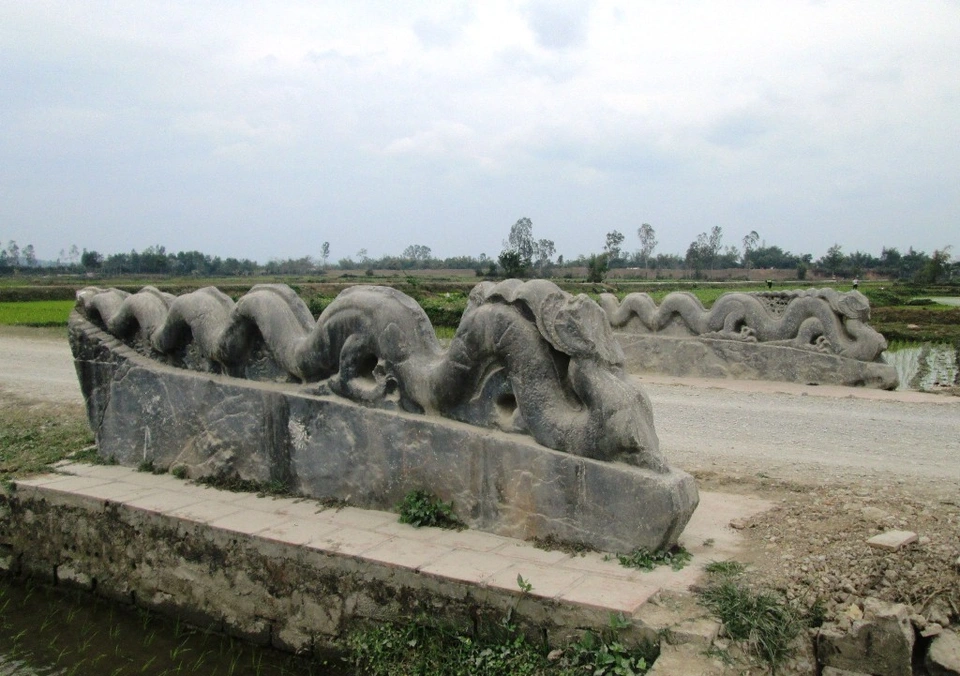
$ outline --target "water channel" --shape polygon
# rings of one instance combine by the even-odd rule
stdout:
[[[894,345],[892,350],[887,350],[883,355],[884,361],[896,368],[899,380],[898,390],[910,390],[931,391],[941,388],[960,387],[960,373],[957,366],[960,361],[960,348],[949,344],[938,344],[924,343],[919,345],[909,344],[900,346]]]
[[[330,654],[308,659],[253,645],[223,635],[190,628],[181,623],[135,607],[107,601],[84,591],[68,591],[43,584],[0,576],[0,676],[117,676],[148,675],[260,676],[341,675],[353,673],[337,655]]]

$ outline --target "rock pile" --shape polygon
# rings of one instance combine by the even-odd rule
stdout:
[[[757,583],[780,590],[788,600],[823,618],[822,626],[809,631],[822,673],[887,675],[920,673],[960,675],[960,501],[927,492],[892,489],[881,492],[853,486],[804,487],[800,490],[781,492],[779,506],[745,523],[736,524],[752,543]]]

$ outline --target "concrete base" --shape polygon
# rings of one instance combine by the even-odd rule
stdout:
[[[727,525],[732,518],[744,518],[770,507],[764,500],[717,493],[704,494],[705,508],[696,515],[680,541],[694,555],[691,563],[679,572],[663,566],[649,573],[622,567],[614,558],[595,553],[582,555],[539,549],[527,542],[481,532],[414,528],[397,522],[397,514],[352,508],[329,509],[312,500],[261,497],[197,486],[170,476],[138,472],[120,466],[66,464],[57,473],[17,482],[14,492],[0,495],[0,571],[36,576],[184,618],[191,623],[292,651],[306,652],[327,644],[358,622],[408,619],[424,612],[469,632],[481,621],[499,622],[509,611],[514,621],[556,647],[578,637],[584,628],[608,628],[611,614],[621,614],[628,624],[620,638],[630,643],[643,641],[708,646],[720,628],[685,591],[699,580],[705,563],[736,557],[740,536]],[[519,588],[518,574],[533,587],[526,593]]]
[[[733,340],[664,336],[619,332],[614,334],[625,352],[627,370],[634,374],[652,373],[680,377],[701,377],[770,380],[812,384],[859,386],[890,390],[897,388],[898,378],[895,368],[885,363],[860,361],[831,354],[766,343],[755,343]]]
[[[622,463],[599,461],[545,448],[526,435],[504,433],[431,416],[364,407],[340,397],[317,395],[317,386],[259,382],[175,368],[144,357],[75,314],[71,318],[70,339],[90,421],[102,457],[133,468],[146,462],[157,468],[183,467],[189,477],[238,477],[245,480],[279,484],[291,492],[321,499],[339,499],[364,508],[391,509],[412,490],[426,490],[453,504],[455,513],[472,528],[518,538],[549,537],[606,551],[657,550],[675,543],[698,503],[697,487],[691,475],[675,469],[660,473]]]

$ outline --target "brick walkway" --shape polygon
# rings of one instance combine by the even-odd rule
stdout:
[[[57,466],[57,473],[16,481],[19,492],[56,493],[58,501],[107,501],[240,535],[294,545],[358,559],[371,565],[405,568],[429,576],[516,594],[519,575],[532,586],[530,594],[592,609],[634,615],[654,595],[661,591],[684,592],[698,580],[706,563],[736,557],[741,538],[728,522],[768,509],[770,504],[756,498],[722,493],[701,492],[701,502],[680,541],[693,556],[692,562],[678,572],[664,566],[649,572],[623,568],[615,558],[598,553],[574,554],[539,549],[527,542],[473,530],[457,531],[414,527],[399,523],[395,513],[353,508],[326,508],[309,499],[279,498],[224,491],[198,485],[167,475],[144,473],[125,467],[64,462]]]

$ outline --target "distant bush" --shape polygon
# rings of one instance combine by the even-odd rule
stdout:
[[[421,305],[434,327],[458,327],[467,303],[467,298],[460,294],[448,294],[443,296],[435,296],[423,299],[419,301]]]
[[[335,298],[331,296],[317,295],[310,298],[307,302],[308,308],[314,317],[318,317],[323,311]]]

